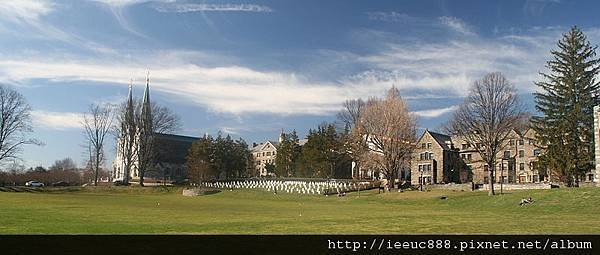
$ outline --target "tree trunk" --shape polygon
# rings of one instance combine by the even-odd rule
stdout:
[[[94,186],[98,186],[97,185],[99,170],[99,163],[100,165],[99,158],[99,153],[100,152],[96,151],[96,155],[94,165],[95,171]]]
[[[396,171],[394,170],[389,171],[391,172],[388,176],[388,181],[387,186],[388,190],[385,190],[387,191],[389,190],[390,192],[392,189],[394,184]]]
[[[494,179],[495,163],[493,164],[489,164],[487,165],[491,165],[489,175],[489,183],[488,181],[489,186],[489,190],[488,195],[491,196],[495,195],[494,188]]]
[[[144,168],[140,168],[139,175],[140,179],[139,184],[141,187],[144,187],[144,182],[145,170],[145,166]]]

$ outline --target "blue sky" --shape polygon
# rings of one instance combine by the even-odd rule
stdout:
[[[182,117],[183,127],[179,134],[197,136],[220,131],[242,137],[249,143],[277,138],[280,129],[295,129],[302,135],[323,121],[333,121],[343,101],[351,98],[381,96],[394,84],[418,116],[420,128],[437,129],[460,103],[470,83],[487,72],[502,71],[518,89],[528,107],[532,110],[534,83],[557,39],[573,25],[581,27],[595,46],[600,40],[600,20],[596,18],[600,3],[593,1],[540,0],[520,1],[207,1],[144,0],[46,1],[4,1],[0,7],[0,83],[17,88],[33,107],[34,135],[46,145],[25,147],[23,157],[25,166],[50,165],[55,160],[70,156],[81,165],[85,157],[80,119],[90,103],[118,103],[126,97],[128,80],[134,79],[134,93],[141,97],[145,72],[150,69],[151,99],[169,107]],[[107,151],[111,163],[114,156],[113,137]]]

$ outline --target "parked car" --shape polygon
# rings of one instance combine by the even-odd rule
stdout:
[[[53,185],[51,186],[70,186],[70,183],[69,183],[65,181],[59,181],[51,184]]]
[[[115,180],[117,181],[113,181],[113,185],[116,186],[128,186],[129,184],[124,182],[121,180]]]
[[[25,186],[32,187],[44,187],[44,183],[36,181],[29,181],[25,183]]]

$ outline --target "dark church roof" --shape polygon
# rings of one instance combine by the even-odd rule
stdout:
[[[178,135],[168,134],[162,134],[156,133],[155,136],[156,147],[158,151],[158,162],[170,163],[177,164],[183,164],[186,162],[186,158],[188,151],[192,144],[200,138],[194,137]]]

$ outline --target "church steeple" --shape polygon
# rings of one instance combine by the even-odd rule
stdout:
[[[132,92],[132,85],[133,81],[131,78],[129,85],[128,97],[126,102],[124,115],[121,123],[121,127],[120,144],[123,144],[120,147],[119,153],[121,153],[123,160],[123,164],[122,168],[123,170],[122,175],[124,183],[129,183],[131,173],[133,164],[132,159],[132,155],[135,153],[133,149],[135,142],[135,138],[136,128],[134,116],[134,108]]]
[[[141,109],[140,120],[141,128],[140,126],[142,132],[152,132],[152,122],[151,107],[149,91],[149,71],[147,71],[146,80],[146,86],[144,92]]]
[[[132,106],[133,105],[132,88],[133,79],[130,79],[130,82],[128,88],[128,92],[127,107],[128,109],[126,110],[129,110],[129,106]]]
[[[279,138],[279,143],[282,143],[285,139],[285,134],[283,129],[281,129],[281,132]]]

